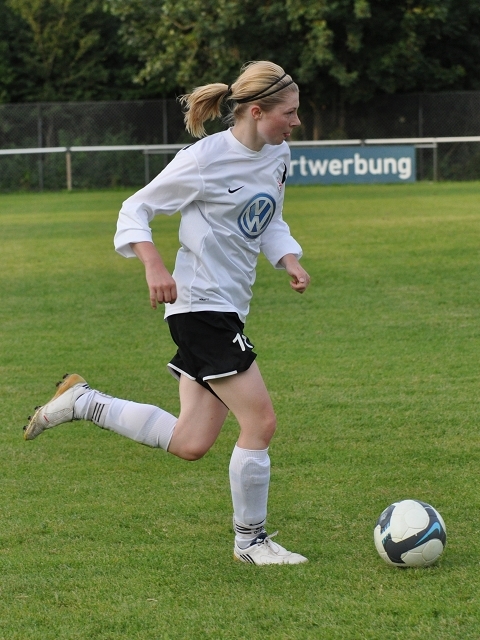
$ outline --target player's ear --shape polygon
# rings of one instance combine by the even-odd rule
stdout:
[[[262,112],[261,108],[257,105],[253,105],[250,109],[250,112],[254,120],[259,120],[262,116]]]

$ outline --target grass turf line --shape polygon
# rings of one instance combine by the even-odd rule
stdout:
[[[280,528],[279,542],[310,557],[308,566],[257,568],[233,563],[227,467],[237,432],[234,420],[229,419],[216,445],[202,461],[189,464],[84,423],[61,426],[29,444],[22,440],[21,427],[34,406],[54,394],[54,383],[63,373],[77,371],[103,391],[178,411],[177,388],[163,366],[174,351],[160,311],[151,312],[141,264],[115,255],[112,242],[118,208],[128,191],[0,195],[1,271],[0,393],[2,406],[0,570],[0,640],[212,638],[424,638],[477,638],[480,621],[476,599],[479,588],[478,445],[479,230],[478,183],[401,185],[288,188],[285,217],[305,251],[303,263],[312,275],[312,286],[303,297],[289,291],[288,278],[261,260],[246,332],[259,350],[259,363],[276,406],[279,428],[271,448],[270,530]],[[388,503],[408,496],[430,502],[444,515],[448,536],[447,551],[437,566],[427,570],[397,570],[386,566],[375,552],[372,533],[376,518]],[[178,216],[154,220],[154,237],[171,267],[177,247]]]

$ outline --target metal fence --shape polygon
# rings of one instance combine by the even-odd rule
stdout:
[[[180,104],[174,100],[152,101],[63,103],[20,104],[0,105],[0,149],[101,146],[186,144],[191,141],[184,128]],[[480,91],[380,96],[368,103],[330,106],[305,102],[301,108],[302,125],[295,132],[294,140],[316,140],[384,138],[411,138],[469,136],[480,136]],[[119,186],[137,186],[145,183],[146,173],[151,177],[160,171],[171,156],[148,154],[148,160],[140,149],[136,151],[77,152],[70,157],[73,188],[103,188]],[[0,155],[0,191],[18,190],[65,189],[65,155],[53,153]],[[434,179],[433,153],[436,153],[437,179],[452,180],[480,179],[480,144],[456,142],[417,149],[417,179]],[[221,128],[221,123],[214,123],[209,131]]]
[[[128,145],[163,144],[188,141],[188,137],[184,130],[182,113],[178,103],[174,100],[153,101],[62,103],[19,104],[0,105],[0,149],[19,148]],[[73,170],[75,188],[98,188],[141,185],[144,180],[144,164],[141,152],[118,151],[109,153],[75,154]],[[57,153],[42,154],[24,154],[0,158],[0,190],[65,189],[65,158]],[[163,168],[168,158],[159,156],[152,159],[151,166],[152,175]]]

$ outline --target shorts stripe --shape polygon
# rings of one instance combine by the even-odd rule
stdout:
[[[205,381],[207,380],[221,378],[231,376],[236,374],[239,372],[236,370],[234,370],[227,373],[220,374],[207,376],[204,376],[203,379]]]
[[[167,366],[169,369],[173,369],[175,371],[191,380],[195,380],[197,379],[193,376],[192,376],[183,370],[176,366],[171,363],[168,363]],[[172,371],[172,375],[177,378],[173,373]]]

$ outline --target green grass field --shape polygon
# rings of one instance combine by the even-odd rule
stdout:
[[[309,564],[290,567],[256,567],[233,562],[228,464],[238,429],[230,417],[215,447],[199,462],[187,463],[83,422],[61,426],[28,443],[22,440],[22,427],[34,406],[47,400],[64,372],[79,372],[95,387],[112,394],[178,411],[177,385],[164,366],[174,352],[161,311],[151,311],[141,263],[115,255],[112,243],[118,209],[127,191],[0,195],[1,274],[0,341],[1,426],[0,631],[1,640],[320,639],[463,639],[480,637],[480,510],[479,478],[480,183],[288,188],[285,216],[305,251],[304,264],[312,276],[312,286],[303,297],[291,292],[285,274],[260,261],[251,315],[246,327],[277,409],[279,428],[270,451],[272,460],[269,531],[279,529],[278,542],[309,557]],[[448,547],[438,564],[429,569],[405,570],[387,567],[373,546],[373,527],[380,512],[393,501],[409,497],[431,502],[442,514],[447,525]],[[154,236],[169,265],[173,265],[179,217],[155,219]]]

